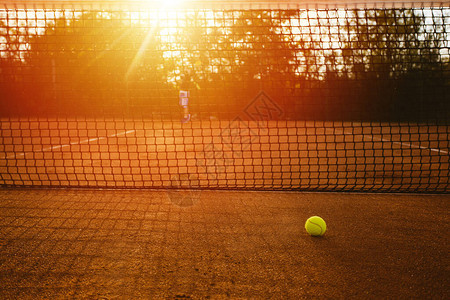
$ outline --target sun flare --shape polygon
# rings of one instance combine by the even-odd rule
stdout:
[[[148,0],[146,1],[150,4],[159,6],[165,8],[176,8],[181,4],[184,2],[189,1],[187,0]]]

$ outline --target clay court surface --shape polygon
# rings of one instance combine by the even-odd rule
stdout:
[[[448,195],[368,194],[276,192],[176,191],[0,189],[0,294],[2,299],[51,299],[66,298],[111,299],[158,299],[291,298],[336,298],[449,299],[449,244]],[[311,238],[304,230],[304,221],[311,215],[321,215],[327,222],[328,230],[324,238]]]

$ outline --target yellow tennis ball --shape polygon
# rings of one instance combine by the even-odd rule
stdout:
[[[306,231],[312,236],[322,236],[325,234],[326,230],[326,224],[324,220],[320,217],[316,216],[314,216],[307,219],[305,226]]]

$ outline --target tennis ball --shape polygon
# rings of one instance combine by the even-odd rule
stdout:
[[[324,220],[320,217],[316,216],[314,216],[307,219],[305,226],[306,231],[312,236],[322,236],[325,234],[326,230],[326,224]]]

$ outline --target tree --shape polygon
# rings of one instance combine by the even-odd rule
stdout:
[[[192,96],[191,103],[199,113],[222,112],[230,117],[237,116],[261,89],[274,98],[288,116],[304,119],[342,119],[377,120],[430,118],[448,91],[448,63],[439,52],[446,37],[444,33],[428,31],[425,23],[426,17],[411,9],[347,11],[345,26],[341,20],[333,25],[313,24],[313,20],[320,19],[324,21],[343,16],[320,16],[319,12],[290,10],[249,10],[231,11],[185,10],[132,17],[133,12],[113,12],[93,11],[81,13],[69,10],[57,13],[55,19],[46,21],[45,32],[32,33],[27,26],[10,28],[4,23],[0,25],[5,36],[2,41],[8,48],[2,51],[0,57],[1,78],[0,93],[27,108],[30,113],[101,114],[148,114],[152,111],[177,114],[178,94],[182,82],[189,82]],[[328,25],[330,29],[338,29],[339,48],[327,49],[323,31]]]
[[[339,95],[337,101],[341,103],[346,102],[355,108],[352,118],[376,120],[395,120],[426,119],[432,117],[429,112],[423,113],[442,100],[435,97],[442,93],[445,88],[444,79],[446,75],[442,72],[443,62],[439,50],[445,38],[443,33],[427,31],[425,25],[425,16],[418,14],[414,9],[384,9],[380,10],[356,10],[352,12],[353,17],[348,19],[346,37],[341,54],[335,53],[327,58],[330,66],[341,64],[345,66],[344,70],[328,70],[327,77],[327,85],[329,89]]]
[[[176,50],[181,48],[182,66],[177,67],[186,70],[179,73],[188,72],[192,78],[192,87],[195,98],[200,101],[202,105],[212,106],[231,117],[238,115],[253,99],[262,90],[281,102],[287,112],[289,104],[288,98],[293,96],[292,92],[298,80],[297,69],[299,65],[298,58],[305,49],[300,49],[297,41],[292,39],[293,34],[284,32],[290,19],[300,13],[296,11],[243,11],[199,12],[186,15],[186,26],[182,26],[173,46]],[[178,59],[174,64],[181,64]],[[215,22],[207,21],[213,19]]]
[[[24,34],[23,30],[10,25],[5,21],[0,20],[0,31],[1,35],[0,40],[1,45],[0,56],[0,115],[17,114],[19,111],[24,109],[23,104],[27,98],[23,91],[23,73],[26,72],[22,64],[21,50],[24,40],[23,36]]]
[[[68,17],[64,15],[49,24],[43,34],[27,36],[30,49],[22,62],[31,69],[26,81],[34,83],[27,88],[27,94],[32,95],[44,114],[94,114],[104,113],[108,114],[141,113],[144,107],[149,109],[161,101],[161,94],[151,92],[158,89],[162,94],[170,88],[167,82],[167,71],[162,54],[159,50],[158,29],[152,26],[142,27],[136,26],[124,12],[98,12],[94,11]]]

